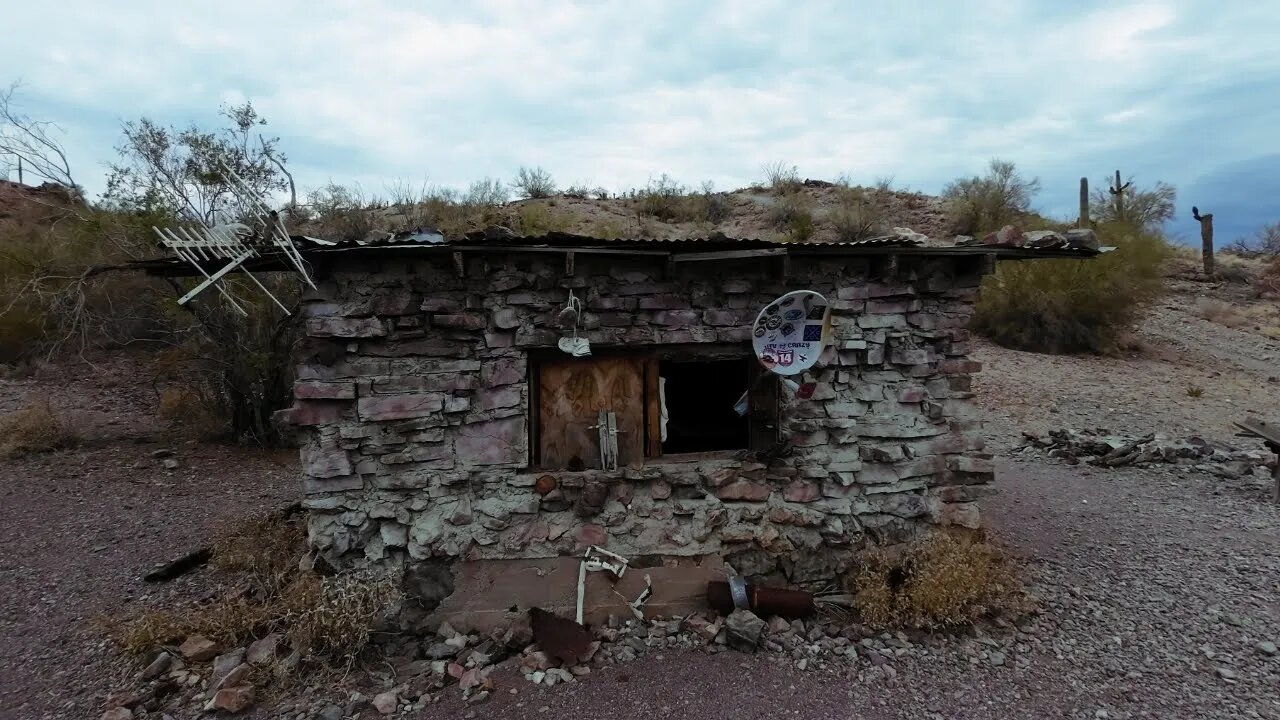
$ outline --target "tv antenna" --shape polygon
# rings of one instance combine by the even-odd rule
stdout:
[[[270,209],[245,181],[228,166],[220,161],[218,171],[242,208],[247,210],[249,223],[197,224],[162,229],[152,226],[163,245],[171,250],[176,256],[192,265],[205,279],[178,300],[179,305],[184,305],[210,287],[216,288],[236,311],[245,316],[249,313],[235,298],[224,282],[225,276],[239,269],[283,311],[289,313],[289,309],[264,286],[244,265],[250,260],[261,256],[261,250],[275,248],[311,288],[316,288],[304,261],[277,212]],[[208,267],[221,265],[209,273]]]

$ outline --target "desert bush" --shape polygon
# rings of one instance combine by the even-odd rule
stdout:
[[[956,180],[948,184],[944,189],[942,197],[947,202],[949,219],[953,231],[960,234],[974,235],[998,229],[1004,225],[1016,222],[1031,211],[1031,200],[1038,192],[1040,187],[1038,179],[1028,179],[1019,174],[1014,163],[993,158],[986,175]]]
[[[495,208],[504,205],[509,199],[509,194],[507,188],[500,180],[493,178],[485,178],[471,183],[464,197],[465,204],[476,207]]]
[[[1255,279],[1254,286],[1259,295],[1263,297],[1269,297],[1273,299],[1280,295],[1280,257],[1269,263],[1259,277]]]
[[[1090,200],[1090,215],[1094,222],[1105,224],[1121,223],[1155,232],[1166,221],[1173,218],[1175,211],[1176,191],[1174,187],[1164,182],[1158,182],[1149,190],[1139,189],[1130,177],[1124,189],[1118,194],[1112,194],[1109,189],[1114,180],[1109,178],[1093,188]]]
[[[1197,316],[1210,321],[1230,327],[1237,328],[1250,324],[1250,321],[1238,307],[1230,303],[1202,297],[1197,298],[1192,312]]]
[[[1170,251],[1162,236],[1121,226],[1112,226],[1099,229],[1105,244],[1114,244],[1117,249],[1088,260],[1055,259],[1000,262],[995,274],[984,279],[972,323],[973,329],[999,344],[1018,349],[1055,353],[1082,352],[1108,353],[1117,351],[1138,312],[1163,291],[1162,266]]]
[[[216,398],[210,397],[209,388],[202,383],[194,386],[181,385],[166,388],[161,392],[157,410],[157,415],[165,424],[182,435],[197,439],[217,439],[225,436],[229,429],[224,418],[220,416],[220,408]]]
[[[716,192],[712,181],[705,181],[698,192],[688,197],[691,204],[691,215],[694,220],[714,225],[723,222],[729,218],[732,212],[728,198],[725,194]]]
[[[39,400],[28,404],[19,410],[0,416],[0,457],[12,458],[34,453],[47,452],[74,445],[77,439],[73,428],[58,417],[47,401]]]
[[[550,197],[556,193],[555,183],[550,173],[540,167],[533,168],[521,167],[518,171],[515,179],[511,184],[521,198],[541,199]]]
[[[991,614],[1020,611],[1026,607],[1025,597],[1016,574],[1007,561],[992,545],[965,537],[956,537],[944,532],[936,532],[927,538],[896,548],[872,548],[860,553],[857,569],[849,577],[855,608],[865,624],[878,629],[900,627],[935,629],[965,625]]]
[[[659,179],[649,181],[645,187],[637,191],[635,196],[637,213],[665,222],[680,222],[690,219],[690,209],[686,197],[686,189],[667,174],[663,174]]]
[[[796,166],[787,164],[781,161],[774,161],[764,165],[762,169],[765,176],[766,186],[775,193],[791,193],[796,191],[801,187],[801,183]]]
[[[213,566],[224,573],[242,575],[268,596],[280,593],[298,573],[298,559],[305,551],[306,529],[301,519],[269,515],[228,524],[221,529],[211,544]]]
[[[768,216],[773,227],[781,231],[787,240],[793,242],[804,242],[812,237],[815,227],[813,211],[809,201],[801,192],[792,192],[779,197],[771,207]]]
[[[371,204],[359,187],[348,187],[331,182],[308,193],[306,207],[309,211],[309,225],[316,234],[328,238],[347,240],[362,240],[376,228],[371,211]]]
[[[835,230],[836,238],[843,242],[852,242],[884,234],[885,218],[882,208],[878,205],[873,195],[874,191],[869,192],[865,189],[842,182],[837,185],[837,207],[831,211],[830,218]]]

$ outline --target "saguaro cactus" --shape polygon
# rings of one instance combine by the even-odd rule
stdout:
[[[1204,272],[1207,276],[1213,276],[1215,271],[1213,235],[1213,213],[1201,214],[1197,207],[1193,206],[1192,210],[1193,218],[1200,223],[1202,243],[1202,253]]]
[[[1119,170],[1115,170],[1115,183],[1109,188],[1109,193],[1114,197],[1115,219],[1122,221],[1127,219],[1124,210],[1124,192],[1133,184],[1130,182],[1122,183],[1121,174]]]
[[[1079,205],[1079,212],[1078,227],[1084,228],[1090,227],[1089,206],[1089,189],[1087,177],[1081,177],[1080,182]]]

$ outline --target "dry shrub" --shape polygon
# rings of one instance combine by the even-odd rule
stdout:
[[[326,578],[319,578],[300,586],[297,593],[289,598],[293,610],[287,619],[289,640],[292,646],[306,655],[320,656],[332,661],[352,663],[366,646],[372,633],[402,598],[398,579],[394,574],[368,570],[348,573]]]
[[[1055,353],[1085,352],[1116,353],[1139,311],[1163,292],[1162,266],[1170,251],[1161,236],[1116,225],[1098,229],[1104,243],[1115,245],[1117,249],[1088,260],[1056,259],[1000,262],[996,273],[984,279],[972,324],[973,329],[999,344],[1017,349]]]
[[[515,179],[511,184],[521,198],[539,199],[550,197],[556,193],[556,188],[554,180],[549,172],[540,167],[531,168],[522,166],[518,171]]]
[[[227,527],[214,539],[212,565],[226,583],[214,601],[171,611],[149,611],[113,627],[112,634],[128,652],[145,656],[161,646],[175,644],[192,635],[202,635],[226,647],[242,645],[269,632],[282,632],[303,656],[331,663],[353,664],[387,614],[396,609],[401,596],[397,574],[365,570],[323,577],[311,571],[300,569],[298,561],[304,549],[305,529],[301,520],[272,515]]]
[[[1254,285],[1259,296],[1261,297],[1274,299],[1280,297],[1280,257],[1269,263],[1261,275],[1255,278]]]
[[[1230,303],[1203,297],[1197,299],[1193,311],[1196,316],[1228,327],[1239,328],[1248,325],[1250,321],[1239,308]]]
[[[191,386],[167,388],[162,392],[157,412],[161,420],[182,434],[201,439],[211,439],[226,433],[226,423],[219,418],[215,403],[203,393]]]
[[[73,445],[77,439],[73,429],[58,418],[47,401],[42,400],[33,402],[18,410],[0,417],[0,457],[13,458],[33,453],[48,452]]]
[[[227,525],[215,538],[211,545],[213,552],[211,561],[214,567],[228,574],[243,574],[267,594],[277,594],[297,574],[298,560],[305,550],[306,529],[299,519],[282,519],[272,515]]]
[[[851,576],[855,607],[867,625],[877,628],[906,627],[931,629],[965,625],[992,614],[1024,611],[1027,606],[1021,583],[1006,559],[990,544],[938,531],[925,539],[896,548],[872,548],[861,553],[859,569]]]

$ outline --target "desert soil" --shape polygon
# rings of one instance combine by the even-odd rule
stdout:
[[[1040,356],[979,344],[976,356],[985,366],[976,386],[988,423],[989,447],[999,455],[998,493],[986,503],[986,519],[1022,563],[1045,612],[1027,623],[988,635],[937,636],[909,642],[882,668],[865,661],[840,672],[800,671],[792,659],[735,653],[667,652],[594,672],[571,685],[533,687],[512,672],[497,675],[500,687],[484,705],[465,706],[455,689],[419,717],[956,718],[1023,717],[1103,718],[1280,717],[1280,656],[1267,654],[1267,642],[1280,643],[1280,509],[1269,502],[1267,481],[1259,477],[1226,480],[1169,466],[1105,470],[1032,459],[1018,451],[1021,430],[1100,427],[1135,435],[1157,431],[1249,445],[1230,424],[1250,411],[1274,417],[1280,412],[1280,342],[1208,322],[1188,312],[1201,288],[1184,284],[1146,317],[1138,338],[1142,352],[1119,358]],[[138,580],[151,565],[204,542],[219,524],[282,504],[296,494],[293,457],[173,440],[154,422],[154,393],[122,364],[119,372],[69,370],[0,385],[0,409],[16,408],[27,396],[48,395],[65,413],[80,413],[92,441],[78,449],[4,463],[0,503],[0,718],[96,718],[107,693],[124,685],[100,621],[201,591],[200,573],[159,588]],[[310,718],[317,700],[293,697],[254,711],[256,717]],[[150,452],[175,448],[181,467],[168,472]]]

